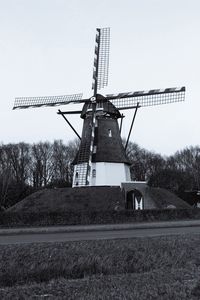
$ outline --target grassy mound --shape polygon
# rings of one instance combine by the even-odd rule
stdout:
[[[145,205],[145,210],[125,210],[125,202],[123,193],[119,187],[98,187],[70,188],[48,189],[41,190],[27,197],[6,211],[0,213],[0,227],[31,226],[67,225],[102,224],[127,223],[147,221],[159,221],[187,219],[197,219],[200,215],[200,211],[193,209],[185,202],[168,191],[163,189],[151,188],[146,185],[140,185],[140,189],[144,197]],[[167,209],[169,208],[177,208],[175,209]]]
[[[83,210],[92,211],[122,209],[124,209],[124,202],[122,194],[120,187],[86,187],[82,188],[69,188],[47,189],[41,190],[32,194],[7,210],[10,212],[20,212],[20,211],[24,213],[29,212],[35,213],[50,212],[55,212],[78,211]]]
[[[102,211],[125,210],[125,202],[123,194],[120,187],[109,187],[103,186],[101,187],[66,188],[48,189],[41,190],[30,195],[7,210],[9,212],[38,213],[64,212],[75,211]],[[138,188],[144,196],[144,209],[165,209],[169,208],[186,209],[192,208],[187,203],[172,193],[162,188],[151,188],[145,184],[138,186]]]
[[[147,195],[148,193],[148,197],[152,199],[152,201],[154,201],[156,208],[161,209],[173,208],[184,209],[191,208],[191,206],[183,200],[171,192],[163,188],[153,188],[147,187],[146,190]]]

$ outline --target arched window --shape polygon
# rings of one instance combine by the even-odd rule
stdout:
[[[77,171],[75,174],[75,185],[78,186],[79,185],[78,176],[79,175]]]
[[[112,137],[112,133],[111,129],[108,129],[108,136],[111,137]]]
[[[93,169],[92,172],[92,177],[96,177],[96,169]]]

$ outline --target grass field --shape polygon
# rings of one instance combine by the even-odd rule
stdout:
[[[90,241],[57,243],[49,243],[17,245],[4,245],[0,246],[0,299],[117,299],[200,299],[200,235],[191,236],[185,235],[181,236],[130,239],[124,240]]]

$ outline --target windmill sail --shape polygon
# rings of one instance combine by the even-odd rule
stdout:
[[[15,98],[14,106],[13,109],[21,109],[38,107],[47,106],[52,106],[63,105],[71,103],[79,103],[79,101],[81,101],[83,94],[81,93],[77,94],[67,95],[56,96],[52,96],[34,97],[19,97]]]
[[[88,114],[88,119],[84,123],[85,125],[83,129],[84,134],[82,135],[82,139],[79,151],[76,169],[76,174],[78,178],[74,177],[74,179],[79,186],[84,186],[90,184],[91,177],[92,163],[92,159],[94,147],[95,126],[96,120],[96,107],[97,103],[94,101],[89,105],[90,108]],[[110,28],[97,28],[95,50],[94,64],[93,75],[93,83],[92,87],[94,90],[94,99],[96,99],[97,90],[98,90],[104,87],[108,84],[108,77],[109,57],[110,35]]]
[[[109,60],[110,39],[110,28],[100,28],[102,29],[97,28],[96,38],[95,45],[94,68],[93,66],[93,79],[92,90],[93,88],[96,94],[96,91],[107,86],[108,82],[108,78]]]
[[[76,169],[74,179],[73,186],[85,186],[90,185],[92,168],[92,160],[94,148],[95,125],[96,121],[96,111],[97,101],[96,103],[97,90],[98,90],[104,87],[108,84],[108,78],[109,56],[110,34],[110,28],[105,28],[99,29],[98,27],[96,35],[95,54],[94,60],[93,79],[93,83],[92,87],[94,90],[94,94],[92,100],[85,99],[81,100],[89,104],[88,106],[87,117],[84,121],[83,131],[82,138],[78,155],[77,160]]]
[[[136,108],[138,103],[140,107],[141,107],[157,105],[165,104],[183,101],[185,100],[185,87],[180,87],[182,88],[175,88],[159,89],[146,91],[132,92],[127,93],[111,94],[106,95],[106,99],[110,101],[112,103],[119,109],[125,109]]]
[[[80,146],[77,158],[76,167],[76,173],[74,177],[73,187],[74,186],[86,186],[90,184],[92,167],[93,148],[94,146],[95,129],[96,117],[96,103],[95,105],[94,103],[89,105],[89,111],[87,111],[87,116],[84,121],[82,137]]]

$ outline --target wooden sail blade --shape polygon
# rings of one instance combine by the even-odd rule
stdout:
[[[45,106],[52,106],[65,105],[71,103],[80,103],[82,98],[83,94],[79,93],[81,94],[64,95],[58,96],[53,96],[33,97],[19,97],[15,98],[14,106],[13,109],[18,109],[33,108]]]
[[[97,90],[98,90],[107,86],[108,82],[108,78],[109,60],[110,39],[110,28],[97,28],[96,38],[95,45],[94,68],[93,66],[93,80],[92,89],[94,89],[96,95]]]
[[[119,109],[123,109],[136,108],[138,103],[140,107],[151,106],[171,103],[183,101],[185,100],[185,87],[180,87],[182,88],[174,88],[160,89],[145,91],[131,92],[127,93],[113,94],[106,95],[106,99],[108,100],[115,105],[115,107]]]

